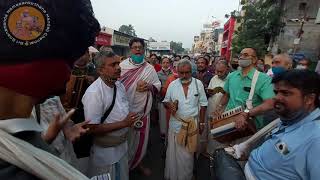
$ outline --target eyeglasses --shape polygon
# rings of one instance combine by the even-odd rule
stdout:
[[[142,46],[132,46],[131,49],[140,50],[144,49],[144,47]]]
[[[186,75],[191,74],[191,71],[184,71],[186,72],[182,71],[178,71],[178,73],[182,75]]]
[[[246,58],[251,56],[252,57],[256,57],[256,56],[248,54],[249,53],[240,53],[238,57],[239,60],[242,56],[243,57]]]

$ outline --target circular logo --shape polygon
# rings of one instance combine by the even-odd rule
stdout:
[[[6,11],[4,18],[4,29],[8,37],[15,43],[20,45],[27,46],[35,44],[39,42],[47,36],[50,29],[50,20],[49,16],[44,9],[39,4],[31,2],[22,2],[14,5]]]

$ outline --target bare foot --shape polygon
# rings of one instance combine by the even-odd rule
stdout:
[[[152,172],[150,168],[144,167],[141,165],[140,164],[139,169],[140,171],[143,175],[149,177],[147,176],[151,176]]]

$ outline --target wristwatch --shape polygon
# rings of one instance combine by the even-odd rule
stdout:
[[[249,112],[250,114],[250,110],[246,108],[243,112],[247,114],[249,116],[246,118],[251,119],[252,119],[252,116],[251,118]]]

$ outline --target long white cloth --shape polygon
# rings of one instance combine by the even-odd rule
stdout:
[[[141,64],[137,65],[132,63],[129,58],[120,63],[121,71],[121,77],[120,79],[126,89],[126,93],[129,101],[129,111],[138,113],[139,115],[143,116],[142,121],[144,122],[144,126],[140,130],[130,129],[128,137],[128,157],[131,170],[136,167],[140,163],[146,152],[149,133],[150,121],[150,112],[152,105],[152,91],[144,92],[136,92],[137,84],[140,80],[147,82],[149,85],[153,85],[159,92],[161,85],[161,83],[155,70],[153,66],[145,62]]]
[[[160,102],[158,103],[159,117],[159,121],[160,133],[166,135],[167,133],[167,125],[168,127],[167,122],[166,113],[166,109],[163,104],[164,103]]]
[[[103,174],[109,173],[111,178],[111,180],[129,180],[129,176],[128,157],[126,153],[119,161],[113,164],[104,166],[100,166],[95,163],[91,161],[89,163],[89,167],[88,174],[89,172],[89,177],[102,175]]]
[[[194,154],[187,151],[187,149],[176,142],[176,134],[174,130],[170,129],[169,128],[168,137],[168,146],[166,154],[165,171],[165,179],[168,180],[191,180],[193,176],[193,170]]]
[[[1,159],[22,169],[42,179],[55,180],[59,179],[70,180],[78,180],[89,179],[67,163],[61,159],[47,152],[37,148],[30,144],[26,142],[14,137],[1,129],[0,130],[0,159]]]

